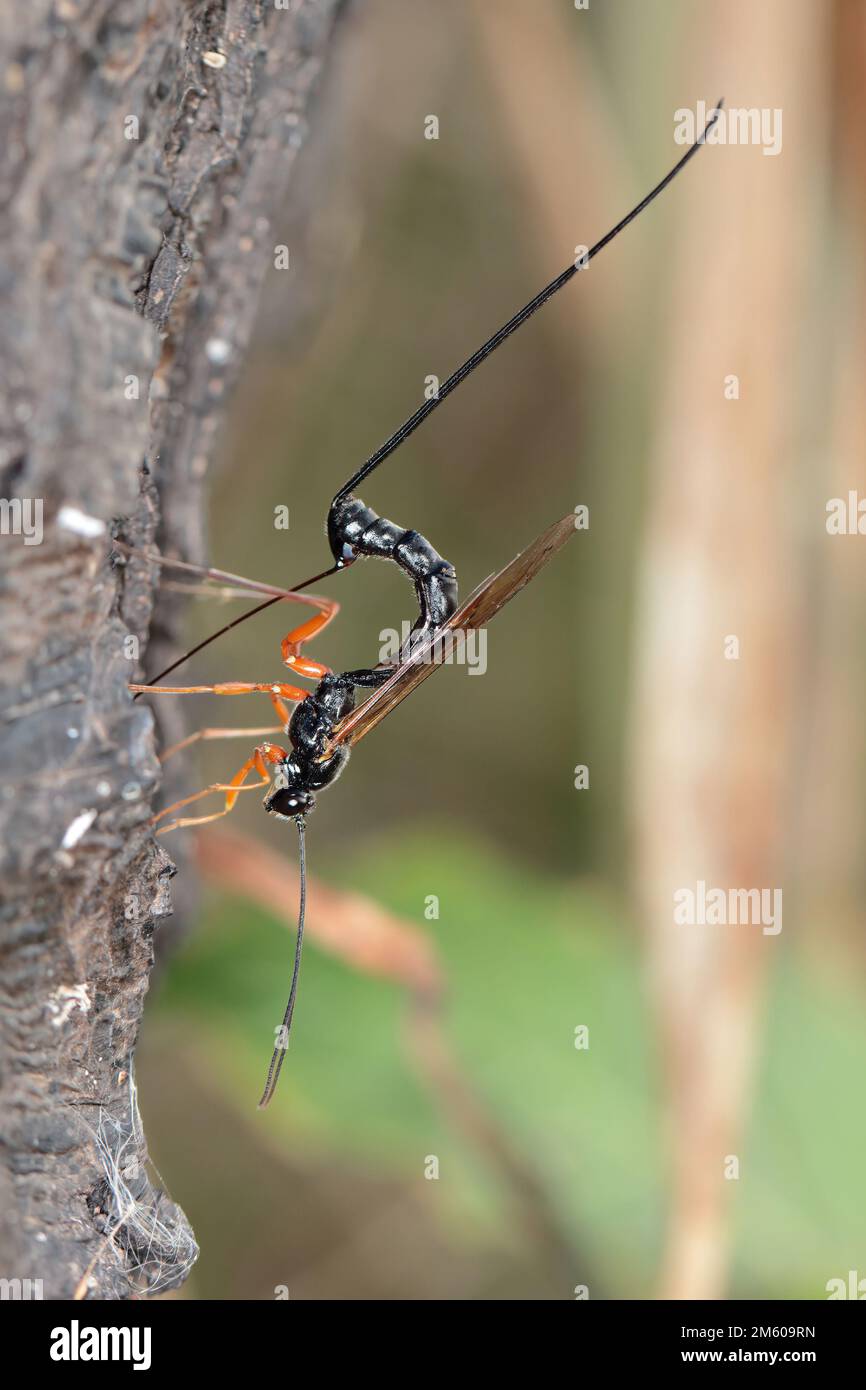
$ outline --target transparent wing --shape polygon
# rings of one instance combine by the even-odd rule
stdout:
[[[354,745],[380,723],[402,700],[419,686],[442,663],[436,660],[436,649],[447,635],[476,630],[486,625],[512,597],[530,582],[575,532],[574,514],[568,514],[550,527],[503,569],[483,582],[447,623],[443,625],[403,663],[396,669],[393,675],[350,714],[337,725],[329,748],[344,744]]]

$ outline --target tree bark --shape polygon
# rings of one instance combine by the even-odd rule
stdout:
[[[0,102],[6,141],[0,160],[4,311],[0,339],[0,553],[3,617],[0,644],[0,830],[3,898],[0,972],[0,1278],[23,1281],[7,1289],[57,1298],[123,1298],[177,1286],[198,1254],[184,1214],[150,1181],[134,1080],[134,1051],[153,959],[153,930],[170,911],[168,881],[175,869],[147,827],[151,797],[159,783],[150,712],[126,693],[152,622],[156,566],[111,564],[109,534],[194,557],[202,551],[202,485],[225,401],[251,328],[260,282],[281,239],[272,224],[304,135],[311,94],[325,56],[339,0],[191,0],[16,0],[0,16]],[[170,617],[160,612],[156,635],[164,640]]]

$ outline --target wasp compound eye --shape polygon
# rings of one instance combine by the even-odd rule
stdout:
[[[283,788],[275,792],[265,800],[264,807],[266,811],[281,817],[289,818],[306,814],[315,807],[315,798],[311,793],[300,790]]]

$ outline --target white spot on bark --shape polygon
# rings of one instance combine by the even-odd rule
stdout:
[[[215,364],[223,364],[229,360],[232,350],[231,344],[227,339],[216,337],[208,340],[206,344],[205,349],[208,360]]]
[[[73,1010],[77,1007],[83,1012],[89,1011],[91,1002],[87,983],[76,985],[59,986],[48,999],[47,1004],[49,1011],[53,1014],[52,1025],[59,1028],[67,1021]]]
[[[60,528],[88,538],[95,538],[104,534],[107,528],[104,521],[86,513],[77,507],[69,505],[63,505],[59,510],[57,517],[57,523]]]
[[[65,831],[61,844],[62,849],[71,849],[79,842],[93,823],[98,813],[96,809],[88,809],[79,814],[70,824]]]

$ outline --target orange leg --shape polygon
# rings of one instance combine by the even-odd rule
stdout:
[[[323,664],[301,655],[301,647],[320,633],[332,621],[339,609],[339,605],[332,601],[321,600],[321,611],[313,617],[290,631],[282,640],[281,647],[283,663],[291,668],[294,673],[317,680],[330,673],[330,669]]]
[[[297,703],[306,698],[311,693],[301,688],[278,682],[267,683],[225,682],[220,684],[183,687],[153,686],[131,683],[127,686],[130,691],[141,693],[180,695],[198,693],[213,693],[219,695],[241,695],[251,693],[266,693],[272,697],[277,697]],[[285,710],[284,706],[278,710],[281,719]]]
[[[207,727],[194,732],[170,747],[160,754],[159,760],[163,765],[174,755],[200,741],[229,739],[237,737],[244,737],[250,740],[264,735],[277,733],[283,731],[285,725],[249,728],[223,727]]]
[[[118,541],[114,541],[115,548],[126,554],[135,555],[166,568],[193,574],[206,580],[227,582],[238,592],[261,592],[319,609],[314,616],[291,630],[281,641],[282,661],[299,675],[317,680],[330,673],[330,668],[301,654],[301,647],[320,633],[338,615],[340,604],[334,600],[318,595],[288,591],[247,579],[218,569],[202,567],[136,550]],[[240,689],[226,687],[174,687],[129,685],[137,695],[149,690],[161,689],[176,694],[213,692],[222,694],[243,693]],[[205,594],[211,592],[216,596],[218,590],[208,590],[205,584],[199,590]],[[288,698],[297,699],[303,697],[286,693]]]
[[[283,699],[289,699],[297,703],[306,698],[310,692],[281,683],[274,683],[270,685],[232,682],[211,686],[185,687],[146,686],[130,684],[128,689],[140,693],[146,692],[179,694],[200,693],[213,693],[227,695],[251,693],[267,693],[281,724],[280,728],[286,732],[292,715]],[[198,739],[202,733],[193,735],[170,748],[163,756],[163,761],[170,755]],[[212,732],[209,737],[232,737],[232,731]],[[252,736],[262,733],[281,731],[268,728],[248,731]],[[238,735],[247,731],[237,730]]]
[[[268,764],[276,765],[288,757],[287,751],[272,743],[263,743],[257,747],[228,784],[214,784],[165,808],[151,819],[151,824],[155,824],[166,816],[214,792],[220,791],[225,793],[225,805],[223,810],[201,817],[184,817],[160,828],[156,833],[163,834],[177,828],[205,824],[226,815],[232,810],[241,791],[256,789],[269,785],[270,779]],[[260,773],[260,781],[244,785],[246,778],[253,769]]]
[[[287,734],[291,718],[291,712],[286,705],[277,694],[271,692],[270,697],[272,704],[277,715],[281,722],[281,731]]]
[[[270,596],[269,603],[283,599],[300,603],[320,610],[314,617],[290,631],[282,641],[283,662],[300,675],[317,680],[330,673],[328,667],[301,655],[301,647],[327,626],[339,612],[339,603],[319,595],[285,590],[214,568],[207,568],[142,551],[115,540],[113,546],[124,554],[141,558],[169,570],[179,571],[209,581],[227,584],[238,593],[262,593]],[[212,690],[216,693],[242,693],[238,690],[212,687],[172,688],[172,693],[195,693]],[[246,613],[186,655],[192,655],[207,643],[244,620]],[[155,685],[131,685],[136,698],[148,689],[156,689]],[[226,590],[208,590],[206,585],[194,586],[204,593],[212,592],[226,594]],[[183,661],[185,656],[161,673],[163,677]],[[266,603],[251,613],[270,605]]]

